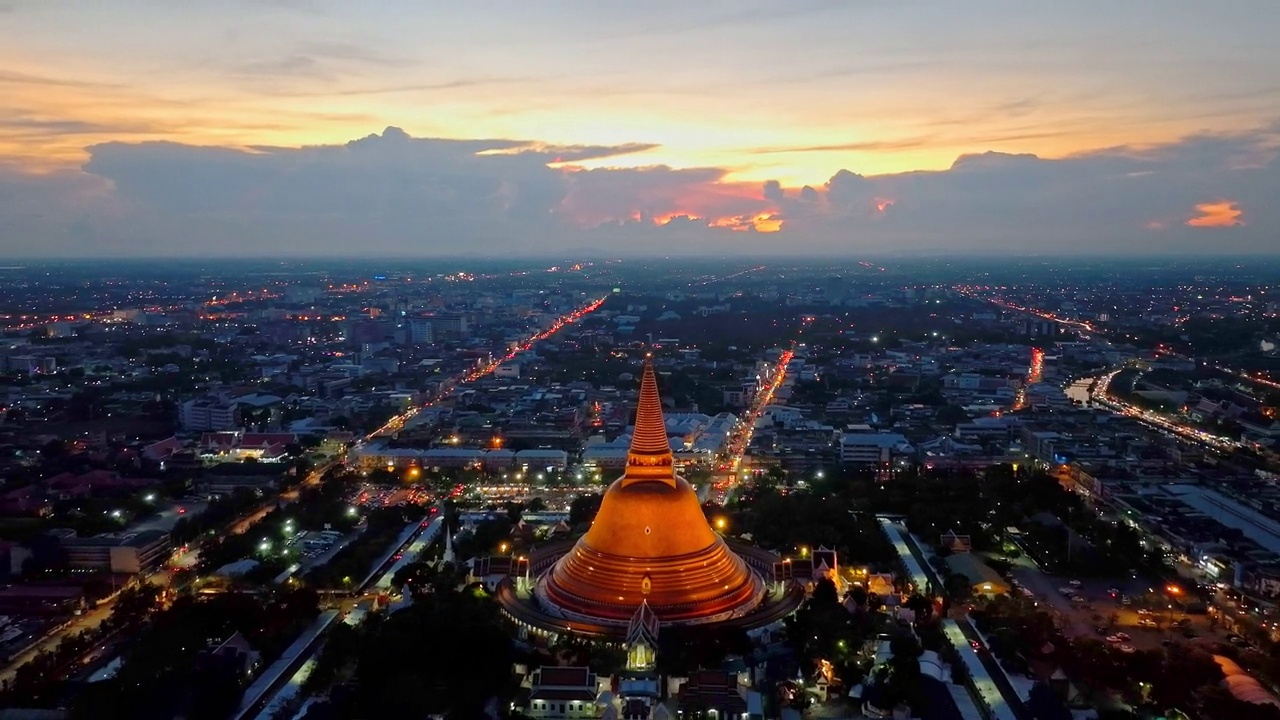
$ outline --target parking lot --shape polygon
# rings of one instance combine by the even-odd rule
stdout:
[[[1058,619],[1064,633],[1073,636],[1090,636],[1139,649],[1156,648],[1167,642],[1192,640],[1198,638],[1227,642],[1229,633],[1221,627],[1215,627],[1209,615],[1184,613],[1180,605],[1170,600],[1161,588],[1155,588],[1140,580],[1079,579],[1047,575],[1027,560],[1019,560],[1013,570],[1013,578],[1024,587]]]
[[[349,502],[353,505],[373,509],[396,506],[406,504],[429,504],[433,499],[432,494],[426,490],[414,488],[398,488],[375,485],[364,483],[357,487],[351,494]]]

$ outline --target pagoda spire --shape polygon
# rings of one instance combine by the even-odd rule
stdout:
[[[674,460],[668,439],[662,407],[651,358],[646,358],[642,377],[634,430],[628,454],[626,468],[622,483],[623,487],[633,483],[656,481],[675,487]]]

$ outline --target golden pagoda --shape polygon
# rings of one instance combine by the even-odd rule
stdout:
[[[645,362],[634,431],[623,476],[609,486],[590,530],[541,578],[536,591],[544,609],[568,617],[613,624],[626,624],[645,603],[661,622],[692,623],[717,621],[747,613],[761,603],[764,583],[708,524],[693,488],[676,473],[652,364]]]

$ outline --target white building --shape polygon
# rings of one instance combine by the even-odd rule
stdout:
[[[238,429],[238,416],[236,404],[213,398],[195,398],[182,403],[179,408],[179,422],[185,430],[195,432],[222,431]]]
[[[434,326],[430,320],[423,318],[411,318],[406,322],[407,339],[410,344],[419,345],[429,345],[434,343]]]
[[[903,435],[897,433],[877,432],[865,426],[854,426],[848,431],[842,434],[840,440],[840,460],[843,465],[876,466],[882,467],[889,464],[897,457],[913,454],[914,450]]]

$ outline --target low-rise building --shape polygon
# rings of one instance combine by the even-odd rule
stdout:
[[[866,426],[851,426],[840,437],[839,459],[842,464],[869,467],[884,467],[890,465],[896,457],[913,455],[914,451],[904,435],[888,432],[877,432]]]
[[[69,566],[75,569],[106,571],[113,573],[135,575],[151,571],[160,566],[168,556],[171,548],[168,533],[156,530],[120,535],[105,535],[89,537],[78,537],[73,532],[60,534],[58,538],[60,546],[66,554]]]
[[[603,708],[596,702],[600,689],[596,674],[586,667],[543,667],[533,671],[530,680],[529,705],[526,712],[530,717],[540,719],[599,718]]]

